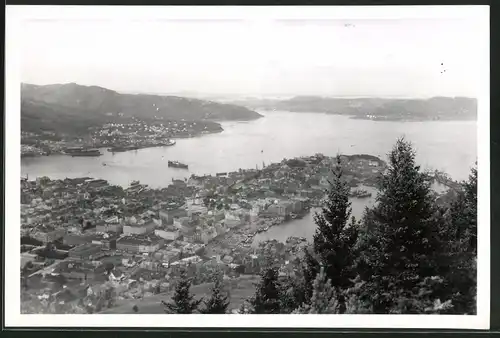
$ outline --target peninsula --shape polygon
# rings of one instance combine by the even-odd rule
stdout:
[[[21,130],[22,156],[33,156],[60,152],[62,148],[79,146],[88,148],[109,147],[142,147],[155,146],[169,143],[169,139],[199,136],[203,134],[222,132],[222,128],[219,121],[232,120],[245,121],[260,118],[260,114],[246,108],[235,105],[181,97],[138,94],[122,94],[112,90],[95,86],[83,86],[72,83],[40,86],[29,84],[21,84]]]

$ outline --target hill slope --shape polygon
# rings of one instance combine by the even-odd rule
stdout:
[[[366,118],[368,115],[393,120],[430,120],[434,119],[451,120],[472,120],[477,118],[477,100],[472,98],[460,97],[435,97],[428,99],[398,99],[376,98],[340,98],[309,96],[299,96],[285,100],[257,100],[239,101],[235,103],[254,108],[260,108],[282,110],[296,112],[316,112],[332,114],[348,115],[358,118]]]
[[[172,96],[147,95],[139,94],[121,94],[112,90],[95,86],[82,86],[71,82],[71,84],[58,84],[41,86],[28,84],[21,84],[21,116],[25,126],[35,123],[40,123],[44,126],[55,128],[73,122],[73,124],[92,125],[100,124],[110,116],[116,116],[146,118],[162,117],[171,120],[199,121],[204,120],[250,120],[260,118],[260,114],[246,108],[230,104],[224,104],[201,100]]]
[[[139,309],[138,313],[147,314],[164,314],[164,307],[160,301],[171,301],[172,292],[165,294],[161,294],[146,298],[137,300],[118,300],[115,307],[101,311],[100,314],[134,314],[133,306],[137,305]],[[255,292],[255,283],[258,283],[260,276],[239,276],[229,287],[230,301],[229,310],[233,310],[237,309],[243,304],[245,300],[251,297]],[[195,285],[191,287],[191,292],[194,294],[196,299],[210,296],[212,283],[204,283],[206,284]]]

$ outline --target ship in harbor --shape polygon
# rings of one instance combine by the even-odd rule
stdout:
[[[168,167],[179,168],[184,169],[188,169],[188,165],[186,164],[181,163],[177,161],[168,161]]]
[[[115,146],[117,147],[112,147],[107,149],[108,152],[123,152],[132,150],[136,150],[140,148],[136,146]]]
[[[365,190],[357,189],[352,191],[351,191],[349,195],[350,197],[361,198],[367,198],[372,196],[372,194]]]
[[[108,148],[107,151],[110,152],[114,153],[119,152],[123,152],[145,148],[154,147],[168,146],[172,146],[176,144],[176,141],[170,139],[166,141],[168,142],[157,143],[151,144],[151,143],[139,145],[119,145]]]
[[[70,154],[83,151],[84,149],[84,147],[68,147],[63,150],[64,154],[70,155]]]
[[[86,156],[94,156],[92,157],[100,156],[102,155],[99,149],[94,149],[74,148],[67,148],[64,152],[64,153],[73,157]]]

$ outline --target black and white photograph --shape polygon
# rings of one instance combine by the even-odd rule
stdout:
[[[336,327],[489,329],[489,8],[485,6],[407,6],[135,7],[7,6],[6,51],[6,324],[15,326]]]

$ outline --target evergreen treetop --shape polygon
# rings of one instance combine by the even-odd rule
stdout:
[[[331,284],[331,280],[327,278],[323,267],[321,267],[319,272],[316,277],[313,284],[313,294],[311,298],[310,304],[304,304],[293,313],[306,314],[335,314],[340,313],[340,306],[337,292]]]
[[[169,313],[184,314],[190,314],[195,312],[198,308],[203,299],[195,300],[193,295],[190,291],[191,284],[191,280],[187,277],[187,273],[184,269],[181,273],[181,277],[175,289],[174,295],[172,298],[172,302],[168,303],[163,301],[162,302],[165,307],[165,312]]]
[[[205,306],[201,313],[208,314],[222,314],[226,313],[229,305],[229,298],[227,294],[224,294],[222,290],[223,286],[223,282],[221,276],[215,275],[213,278],[214,282],[214,286],[212,287],[211,296],[209,299],[204,301]]]
[[[278,274],[277,269],[271,267],[264,270],[261,276],[261,280],[257,287],[255,294],[251,300],[250,299],[250,304],[253,309],[253,313],[260,314],[276,314],[280,313],[280,286],[278,280]]]
[[[343,179],[341,155],[338,155],[337,160],[336,167],[333,172],[333,179],[329,182],[330,186],[324,206],[321,212],[315,215],[314,220],[317,226],[316,232],[313,238],[313,247],[315,256],[318,258],[319,262],[315,263],[314,258],[311,254],[306,254],[306,262],[308,266],[306,270],[306,277],[311,286],[319,267],[318,263],[321,263],[324,267],[326,276],[330,279],[333,286],[337,288],[348,288],[351,284],[351,279],[356,276],[353,269],[356,256],[355,248],[358,237],[358,225],[354,218],[348,224],[351,214],[351,205],[349,198],[350,187]],[[309,288],[307,296],[312,296],[312,290]],[[344,301],[340,296],[340,303]]]
[[[367,242],[364,246],[363,255],[364,262],[358,266],[359,272],[368,283],[375,313],[388,313],[391,308],[397,307],[396,300],[402,298],[413,299],[418,286],[423,278],[434,276],[439,269],[441,263],[440,258],[442,247],[439,241],[439,223],[435,217],[436,209],[435,199],[430,189],[430,184],[425,174],[420,172],[420,168],[415,162],[415,154],[410,143],[403,139],[399,139],[390,154],[387,172],[382,177],[376,205],[365,214],[364,221],[367,228]]]

